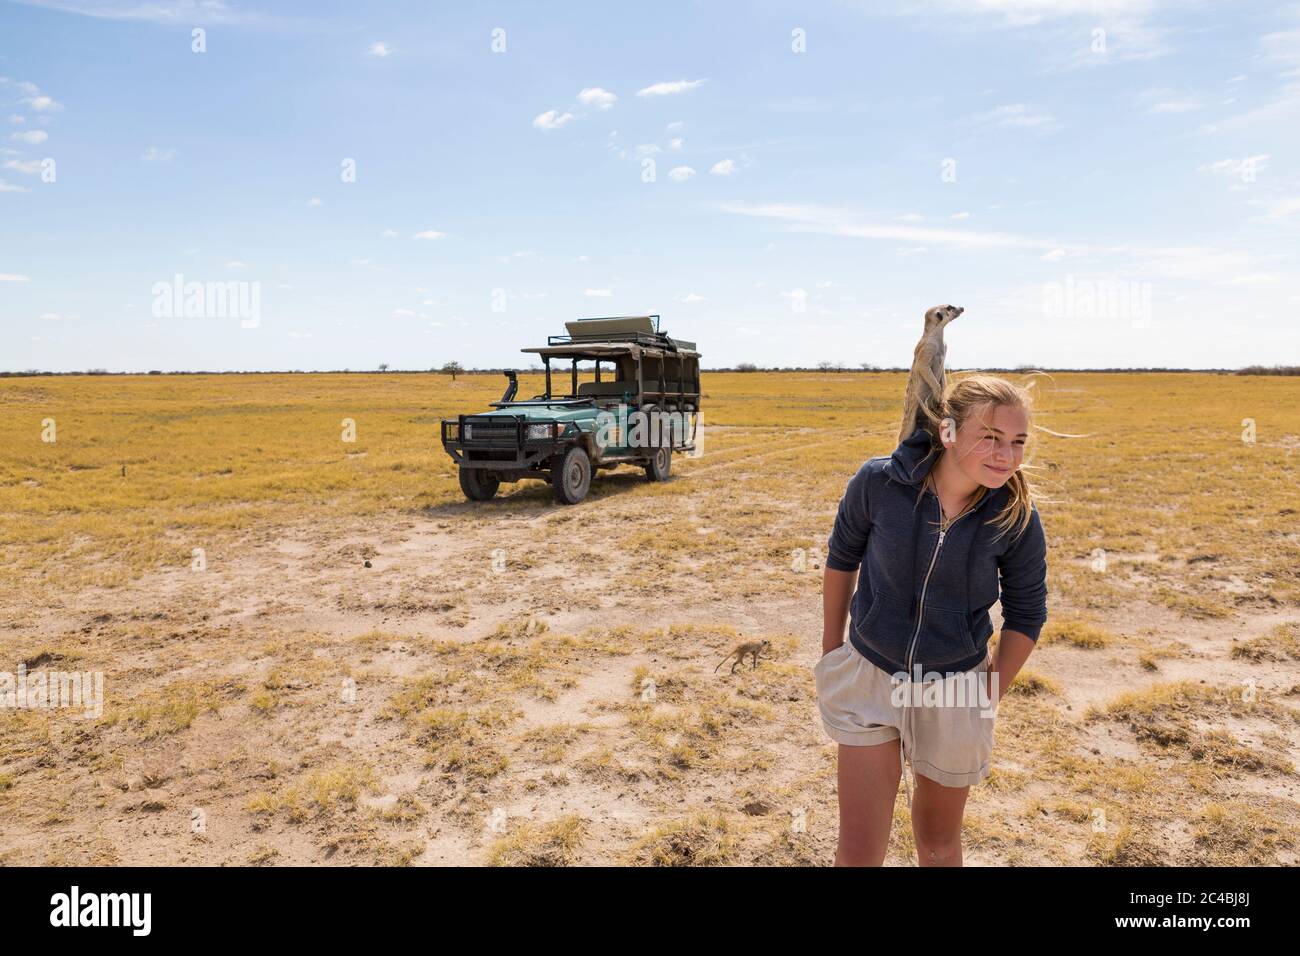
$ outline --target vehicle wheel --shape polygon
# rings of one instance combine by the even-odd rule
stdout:
[[[461,467],[459,471],[459,480],[462,490],[468,499],[474,501],[486,501],[494,497],[500,485],[500,479],[486,470]]]
[[[656,451],[655,455],[645,466],[647,479],[651,481],[666,481],[669,477],[671,466],[671,448],[661,446]]]
[[[592,473],[591,462],[584,448],[580,446],[572,446],[566,451],[552,470],[552,481],[555,491],[556,500],[563,504],[577,504],[585,498],[589,490]]]

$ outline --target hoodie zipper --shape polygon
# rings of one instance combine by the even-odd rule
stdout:
[[[918,606],[918,617],[916,627],[909,643],[906,666],[909,682],[912,678],[912,672],[913,656],[924,616],[924,599],[928,583],[947,532],[952,526],[963,517],[972,512],[973,508],[969,508],[950,522],[947,528],[940,530],[936,546],[934,550],[925,576]],[[936,496],[936,500],[940,513],[940,521],[942,521],[942,508]]]

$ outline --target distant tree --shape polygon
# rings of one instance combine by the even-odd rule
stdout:
[[[860,364],[862,369],[868,371],[879,371],[879,366],[874,364],[864,362]]]
[[[387,371],[389,367],[389,363],[379,363],[378,369],[381,373]]]
[[[757,366],[753,363],[741,363],[736,366],[736,370],[739,372],[753,372],[757,370]]]
[[[456,361],[449,361],[443,365],[441,371],[445,374],[451,374],[454,383],[457,375],[465,371],[463,367]]]
[[[1235,374],[1246,375],[1295,375],[1300,374],[1300,367],[1294,366],[1286,366],[1276,365],[1269,367],[1261,365],[1248,366],[1236,371]]]

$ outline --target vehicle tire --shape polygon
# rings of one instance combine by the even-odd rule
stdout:
[[[671,448],[664,446],[657,448],[655,454],[645,466],[646,475],[648,480],[662,482],[668,480],[671,468]]]
[[[474,501],[486,501],[492,499],[496,494],[500,484],[499,477],[483,469],[473,469],[463,467],[459,469],[459,480],[462,490],[468,499]]]
[[[591,462],[584,447],[575,445],[566,450],[552,469],[552,483],[554,487],[556,500],[563,504],[577,504],[585,498],[589,490],[592,474]]]

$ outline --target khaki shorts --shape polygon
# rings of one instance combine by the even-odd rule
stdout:
[[[891,675],[866,659],[847,641],[823,656],[814,667],[819,708],[825,730],[831,739],[844,745],[871,746],[903,738],[901,757],[911,760],[913,771],[950,788],[976,784],[989,774],[997,707],[991,705],[992,696],[977,689],[977,683],[987,689],[985,676],[991,660],[987,658],[969,672],[945,677],[937,676],[914,686],[911,698],[900,680],[897,686]]]

